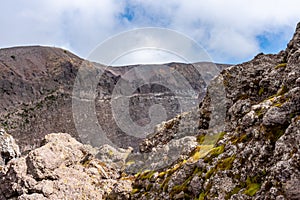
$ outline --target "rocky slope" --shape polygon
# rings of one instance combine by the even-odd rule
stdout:
[[[32,151],[27,155],[17,159],[13,159],[4,167],[0,173],[0,199],[15,199],[26,200],[49,199],[99,199],[110,198],[114,199],[115,195],[114,191],[117,191],[120,197],[124,192],[124,197],[129,198],[129,194],[132,190],[131,185],[131,181],[123,177],[119,169],[113,167],[108,164],[94,158],[98,150],[88,145],[83,145],[66,133],[48,134],[43,141],[43,145]]]
[[[138,83],[144,80],[136,71],[147,71],[147,75],[152,74],[152,78],[159,78],[159,75],[154,70],[156,66],[147,66],[143,65],[118,67],[108,67],[85,61],[69,52],[58,48],[42,47],[36,46],[34,47],[18,47],[6,49],[0,49],[0,122],[16,139],[21,148],[22,152],[33,149],[39,146],[41,141],[46,134],[53,132],[67,132],[79,140],[83,139],[78,133],[74,123],[72,104],[73,85],[78,71],[81,67],[95,70],[102,75],[96,87],[96,98],[91,100],[94,104],[96,108],[96,116],[101,127],[113,143],[121,147],[126,147],[131,146],[138,150],[138,144],[139,138],[126,134],[119,128],[114,119],[111,106],[111,99],[116,83],[121,79],[125,81],[134,79]],[[193,91],[181,91],[177,94],[162,85],[148,84],[136,88],[137,90],[128,98],[130,99],[129,112],[132,120],[140,126],[148,125],[150,119],[148,110],[153,104],[162,104],[166,110],[166,115],[167,119],[171,119],[182,111],[177,100],[182,99],[187,102],[192,102],[197,105],[205,90],[206,84],[201,76],[192,65],[186,64],[171,63],[167,65],[168,70],[176,70],[189,81]],[[207,63],[197,63],[194,65],[207,65]],[[93,75],[89,74],[84,78],[88,79]],[[192,92],[197,95],[186,95]],[[227,65],[219,65],[220,69]],[[83,142],[89,142],[94,141],[91,139]],[[165,69],[160,73],[167,73]]]
[[[172,119],[157,126],[155,131],[140,143],[140,152],[130,152],[130,150],[118,149],[105,145],[98,149],[80,143],[66,134],[48,134],[41,146],[18,158],[19,154],[14,152],[11,157],[4,157],[5,161],[0,175],[1,179],[1,199],[100,199],[248,199],[300,199],[300,73],[300,22],[293,37],[286,49],[275,55],[269,55],[259,54],[251,61],[235,66],[226,69],[212,81],[199,108],[179,115]],[[6,147],[2,151],[7,152]],[[13,140],[9,142],[14,144]]]
[[[199,127],[198,134],[194,136],[194,140],[198,143],[196,148],[187,155],[180,157],[169,167],[159,169],[148,165],[149,170],[139,173],[133,185],[132,199],[300,199],[300,193],[300,93],[300,23],[299,23],[293,38],[288,45],[287,49],[276,55],[267,55],[259,54],[251,61],[223,70],[220,76],[216,77],[215,82],[223,81],[226,97],[223,102],[212,101],[212,95],[221,88],[218,84],[212,85],[208,89],[207,95],[199,107]],[[149,137],[141,144],[144,151],[151,155],[170,144],[179,131],[176,126],[165,126]],[[211,121],[217,119],[213,115],[215,109],[219,110],[223,104],[226,114],[224,125],[220,130],[218,126],[212,126]],[[160,166],[164,157],[154,158],[150,156],[156,166]],[[143,162],[138,162],[131,164],[136,168],[147,169]],[[181,118],[179,117],[168,122],[176,125],[180,123]],[[213,133],[214,128],[218,130]]]

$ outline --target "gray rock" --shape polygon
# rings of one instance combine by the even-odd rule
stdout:
[[[2,164],[2,166],[8,163],[11,159],[19,157],[21,155],[19,147],[16,143],[15,139],[10,135],[6,133],[6,132],[2,127],[0,130],[0,167]]]
[[[169,166],[177,160],[186,158],[188,155],[198,144],[196,140],[196,137],[192,136],[187,136],[180,139],[176,139],[172,140],[168,143],[162,146],[160,146],[148,153],[133,153],[128,156],[127,161],[126,172],[131,173],[136,173],[145,170],[156,170],[165,168]]]
[[[224,123],[225,130],[222,137],[207,154],[201,157],[201,148],[206,148],[205,143],[199,144],[197,148],[193,150],[185,160],[179,160],[167,168],[158,170],[159,174],[157,179],[149,178],[147,173],[138,176],[133,186],[140,189],[132,196],[136,199],[147,199],[145,194],[151,194],[150,199],[174,199],[178,198],[203,199],[230,199],[234,200],[267,199],[299,199],[300,158],[300,92],[298,80],[300,76],[300,22],[297,27],[296,32],[287,49],[275,55],[258,55],[251,61],[223,70],[219,78],[224,81],[226,95],[229,100],[222,103],[226,110],[226,119]],[[217,91],[218,87],[212,85],[208,87],[207,94],[200,105],[199,114],[199,133],[206,133],[213,119],[211,111],[220,107],[220,103],[212,102],[208,95],[212,91]],[[156,134],[163,137],[152,136],[147,140],[148,144],[144,143],[144,147],[153,146],[161,142],[160,138],[168,138],[168,144],[172,142],[177,129],[172,132],[160,131]],[[160,188],[146,186],[150,184],[161,184]],[[180,123],[180,116],[173,120]],[[197,139],[201,139],[203,135],[199,134]]]
[[[97,150],[88,145],[83,145],[67,134],[61,133],[47,135],[44,140],[44,145],[30,152],[25,156],[11,160],[4,168],[0,177],[0,195],[8,199],[17,197],[19,199],[72,199],[105,199],[112,191],[115,187],[114,193],[121,193],[125,191],[125,197],[131,189],[131,180],[126,181],[120,180],[120,171],[101,161],[95,158]]]
[[[107,144],[100,147],[99,148],[96,157],[97,158],[103,162],[108,164],[116,168],[116,169],[120,169],[124,167],[126,163],[126,160],[128,156],[133,150],[133,148],[129,147],[128,149],[116,148],[115,148]]]
[[[286,123],[287,119],[287,114],[289,114],[285,112],[281,112],[280,108],[276,107],[272,107],[274,108],[269,109],[265,115],[264,114],[263,121],[263,125],[268,126],[284,125]]]

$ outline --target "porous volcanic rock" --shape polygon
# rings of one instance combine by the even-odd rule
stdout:
[[[287,49],[274,55],[259,54],[251,61],[224,69],[215,80],[222,80],[226,97],[223,102],[212,101],[213,94],[221,88],[218,84],[208,87],[207,93],[199,107],[199,119],[197,139],[199,145],[191,151],[188,157],[180,158],[170,166],[163,169],[148,170],[137,174],[131,195],[131,199],[248,199],[299,199],[300,195],[299,181],[300,177],[300,50],[300,23],[299,23],[293,38],[289,43]],[[170,131],[167,126],[153,133],[141,143],[142,154],[155,151],[162,146],[166,146],[174,140],[174,136],[180,131],[176,128],[180,121],[180,116],[173,120],[174,128]],[[219,126],[213,113],[223,107],[226,114],[223,126]],[[210,134],[214,129],[217,134]],[[159,138],[162,133],[167,134]]]
[[[12,136],[6,133],[5,129],[0,127],[0,167],[1,167],[11,160],[11,159],[19,157],[21,155],[19,147]]]
[[[63,133],[47,134],[42,146],[29,152],[28,155],[10,161],[0,172],[0,199],[23,199],[25,200],[34,199],[105,199],[113,191],[112,196],[119,194],[120,195],[126,191],[125,197],[132,189],[130,180],[123,180],[119,170],[93,157],[99,152],[94,148],[88,145],[83,145],[67,134]]]

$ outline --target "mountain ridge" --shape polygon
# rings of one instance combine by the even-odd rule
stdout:
[[[209,199],[249,200],[253,199],[296,200],[300,199],[300,62],[300,22],[294,34],[286,49],[276,54],[260,54],[250,61],[224,69],[208,86],[203,99],[194,110],[180,114],[166,122],[162,122],[155,131],[140,143],[141,147],[139,152],[131,152],[131,149],[126,150],[105,145],[98,149],[78,142],[68,134],[60,133],[46,135],[44,141],[39,147],[20,157],[18,153],[12,152],[12,156],[4,158],[10,160],[0,170],[0,199],[58,199],[65,198],[76,199],[80,198],[87,199]],[[198,124],[189,124],[190,119],[194,120]],[[1,130],[1,135],[8,135]],[[194,128],[190,136],[190,128]],[[177,127],[182,124],[182,129]]]
[[[143,71],[148,65],[138,65],[118,67],[111,67],[86,61],[71,53],[65,50],[57,48],[38,46],[29,46],[0,49],[0,64],[1,68],[0,87],[0,93],[2,97],[0,105],[0,123],[16,138],[23,152],[37,147],[44,136],[50,132],[68,132],[73,133],[73,136],[79,140],[81,139],[77,132],[74,122],[72,110],[73,86],[79,69],[84,67],[85,64],[95,66],[98,71],[102,76],[96,90],[98,94],[96,101],[97,116],[100,122],[103,121],[101,125],[106,132],[110,132],[110,138],[118,145],[123,147],[130,146],[138,148],[138,139],[130,136],[126,136],[113,120],[110,104],[107,101],[113,93],[115,85],[123,75],[130,72],[132,76],[136,76],[143,81],[134,71],[135,67]],[[158,103],[166,105],[167,111],[167,119],[171,119],[182,111],[175,108],[178,103],[172,91],[167,92],[166,88],[154,84],[139,88],[136,95],[131,98],[136,104],[140,103],[145,105],[146,109],[133,106],[130,111],[134,119],[140,127],[150,122],[147,110],[151,105]],[[168,68],[175,69],[185,76],[190,83],[194,91],[200,96],[204,94],[204,89],[206,85],[199,74],[191,64],[173,63],[164,65]],[[154,93],[161,93],[160,99],[155,100]],[[149,70],[154,78],[158,72]],[[196,63],[196,65],[209,65],[209,63]],[[99,113],[107,113],[107,116],[102,117]],[[218,65],[222,69],[228,65]],[[198,97],[191,101],[199,102]],[[184,99],[184,93],[179,93],[178,99],[181,94]]]

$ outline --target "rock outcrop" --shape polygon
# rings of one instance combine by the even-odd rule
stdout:
[[[211,83],[208,87],[204,98],[197,108],[179,115],[157,126],[154,132],[140,143],[140,152],[132,152],[132,149],[120,149],[105,145],[97,149],[89,145],[81,144],[69,135],[61,133],[47,135],[41,146],[19,158],[11,159],[19,154],[12,154],[9,161],[5,161],[0,176],[0,199],[201,199],[229,199],[233,200],[256,199],[273,199],[277,200],[286,199],[300,199],[300,39],[300,22],[293,37],[288,45],[287,49],[275,55],[269,55],[259,54],[251,61],[224,69]],[[108,72],[117,75],[118,71]],[[118,68],[122,71],[127,68]]]
[[[275,55],[268,55],[260,54],[251,61],[225,69],[215,80],[222,80],[226,94],[223,102],[211,101],[212,94],[221,88],[217,84],[208,88],[207,94],[199,107],[199,131],[193,136],[197,138],[198,146],[186,157],[180,158],[172,165],[163,169],[152,169],[149,165],[148,170],[138,174],[133,186],[132,199],[299,199],[300,195],[299,181],[300,177],[300,72],[300,22],[294,36],[288,45],[287,49]],[[181,116],[164,124],[163,128],[151,135],[141,143],[142,154],[160,150],[161,146],[166,146],[174,140],[177,133],[183,132],[175,128],[180,122]],[[226,114],[222,128],[218,126],[210,126],[215,124],[214,110],[220,110],[222,104]],[[165,125],[174,121],[174,128]],[[218,129],[217,134],[211,134],[212,129]]]
[[[19,147],[16,143],[14,138],[10,135],[6,133],[6,131],[2,128],[0,126],[0,168],[6,164],[12,159],[15,158],[19,157],[21,155]]]
[[[98,150],[88,145],[83,145],[67,134],[61,133],[46,135],[42,146],[34,150],[30,151],[27,155],[20,158],[11,160],[2,170],[0,176],[0,199],[18,199],[22,200],[39,199],[104,199],[110,196],[113,200],[115,195],[123,195],[123,199],[128,199],[131,189],[131,181],[122,178],[122,175],[119,170],[95,158]]]

